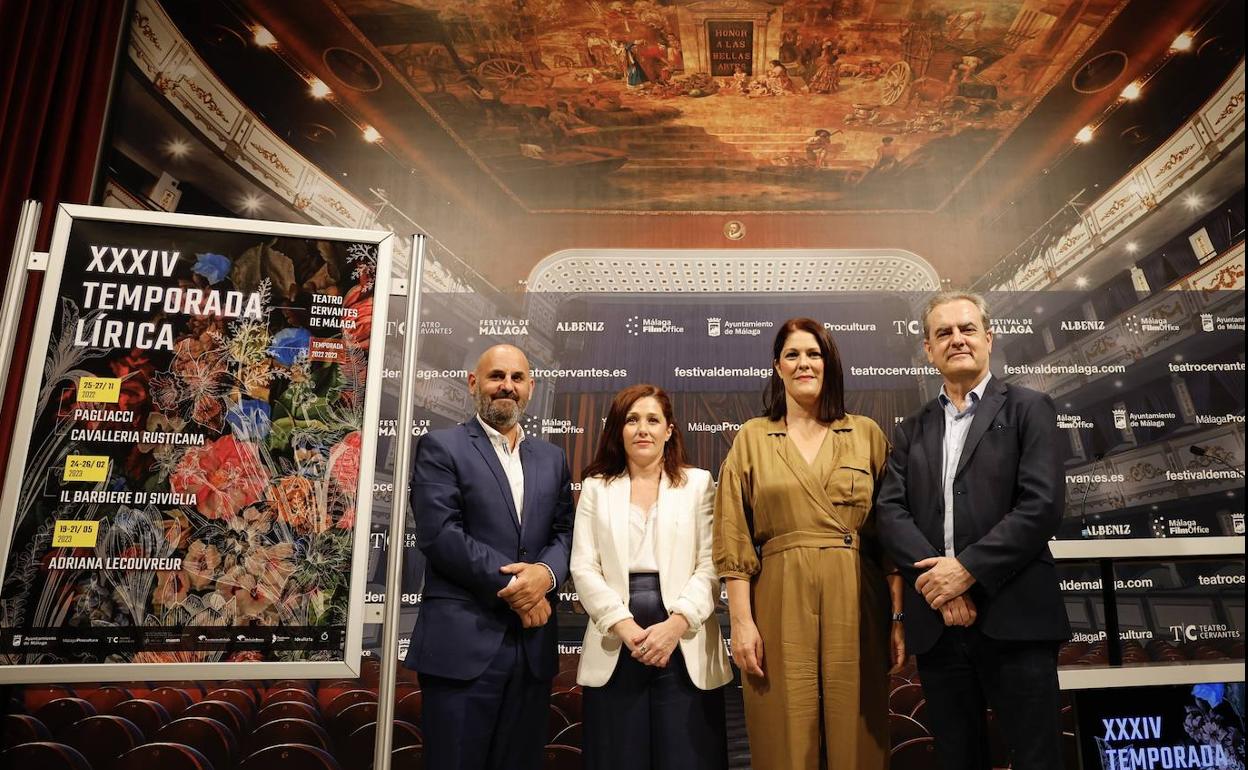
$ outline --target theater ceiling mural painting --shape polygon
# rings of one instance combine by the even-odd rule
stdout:
[[[760,212],[938,210],[1003,143],[1050,88],[1064,76],[1125,4],[1117,0],[714,0],[663,3],[642,0],[338,0],[342,14],[383,57],[409,93],[482,169],[529,211],[756,211]],[[366,90],[371,73],[361,70],[359,87]],[[335,70],[353,77],[346,62]]]

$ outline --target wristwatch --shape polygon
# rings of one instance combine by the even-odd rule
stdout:
[[[891,622],[902,622],[904,619],[904,612],[895,612],[891,614]]]

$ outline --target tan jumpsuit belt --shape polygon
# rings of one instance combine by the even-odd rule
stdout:
[[[813,532],[795,531],[774,536],[764,543],[761,549],[762,559],[772,556],[793,548],[843,548],[855,550],[860,550],[860,538],[853,534],[847,533]]]

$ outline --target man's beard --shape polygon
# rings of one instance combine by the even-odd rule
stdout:
[[[492,397],[479,391],[476,395],[477,412],[485,423],[501,433],[507,432],[519,422],[523,412],[523,406],[520,402],[519,397],[514,394],[508,396]]]

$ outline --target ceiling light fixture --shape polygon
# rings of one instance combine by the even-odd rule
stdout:
[[[1141,94],[1142,90],[1142,84],[1138,81],[1134,81],[1125,86],[1120,95],[1123,100],[1132,101],[1138,98]]]
[[[185,157],[189,153],[191,148],[189,143],[185,139],[178,137],[169,140],[165,145],[166,152],[171,156],[178,159]]]
[[[332,92],[328,85],[318,78],[312,76],[308,81],[311,96],[317,99],[322,99],[326,98],[332,94]]]
[[[1128,242],[1125,246],[1125,250],[1130,254],[1134,254],[1138,252],[1139,248],[1138,244],[1135,242]]]
[[[1203,198],[1198,194],[1193,192],[1184,197],[1184,203],[1189,210],[1197,210],[1203,205]]]
[[[1075,141],[1084,144],[1091,142],[1095,133],[1095,129],[1090,125],[1088,125],[1079,130],[1075,136]]]
[[[373,126],[365,126],[362,131],[362,135],[365,141],[371,143],[378,143],[382,138],[379,132]]]
[[[240,207],[248,214],[253,214],[259,211],[263,202],[261,197],[254,193],[249,193],[239,203]]]
[[[277,40],[266,28],[260,25],[256,25],[252,28],[253,36],[253,40],[255,44],[261,47],[271,48],[277,46]]]
[[[1178,52],[1185,52],[1191,50],[1194,44],[1194,34],[1191,32],[1183,32],[1176,37],[1170,46],[1170,50]]]
[[[1090,283],[1088,278],[1084,276],[1077,276],[1074,281],[1075,287],[1080,289],[1084,289],[1088,287]]]

